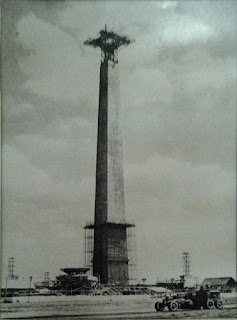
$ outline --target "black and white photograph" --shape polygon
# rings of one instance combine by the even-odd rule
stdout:
[[[36,0],[1,0],[1,149],[2,153],[1,224],[1,319],[56,319],[60,320],[85,319],[233,319],[237,317],[236,238],[236,128],[237,66],[237,0],[122,1]]]

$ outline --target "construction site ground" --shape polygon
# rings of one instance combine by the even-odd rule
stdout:
[[[225,305],[224,310],[179,310],[175,312],[170,312],[166,310],[162,312],[157,312],[154,307],[156,299],[146,295],[141,296],[74,296],[60,297],[61,299],[56,299],[56,296],[53,300],[49,297],[43,301],[37,301],[36,297],[31,297],[30,302],[16,302],[7,304],[3,303],[1,306],[1,319],[62,319],[66,320],[73,319],[102,319],[183,319],[181,318],[190,319],[219,319],[233,319],[237,318],[237,307],[234,300],[230,301],[231,303]]]

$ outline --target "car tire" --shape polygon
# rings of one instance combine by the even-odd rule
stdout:
[[[168,306],[169,311],[174,312],[172,311],[177,311],[178,307],[178,305],[177,301],[171,301]]]
[[[216,308],[219,309],[223,309],[223,302],[221,300],[217,300],[215,304]]]
[[[160,302],[156,302],[155,307],[156,310],[159,311],[163,311],[165,306],[164,305],[164,304]]]
[[[207,300],[206,305],[206,309],[210,309],[210,310],[214,308],[214,301],[212,300]]]

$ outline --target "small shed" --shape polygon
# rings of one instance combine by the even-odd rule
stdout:
[[[231,277],[220,277],[216,278],[208,278],[204,279],[202,283],[201,284],[204,288],[217,289],[224,291],[223,290],[233,289],[236,285],[236,281]]]

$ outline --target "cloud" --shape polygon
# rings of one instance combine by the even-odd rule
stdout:
[[[169,24],[166,29],[163,36],[163,41],[169,45],[171,46],[184,45],[192,43],[196,43],[200,41],[206,42],[214,33],[212,29],[208,26],[199,22],[196,21],[191,18],[186,17],[188,18],[179,17],[179,19],[182,19],[182,23],[177,21]]]
[[[77,101],[79,97],[88,94],[89,84],[92,79],[85,76],[89,73],[83,57],[79,59],[80,51],[75,40],[64,34],[58,27],[51,24],[43,22],[42,20],[36,19],[34,15],[30,14],[22,19],[18,26],[19,34],[19,40],[26,48],[31,47],[35,53],[26,59],[20,59],[20,67],[25,70],[30,70],[29,79],[23,85],[23,90],[29,90],[43,96],[52,98],[55,100],[72,100]],[[78,80],[83,74],[84,82],[78,85]]]
[[[226,267],[229,271],[231,258],[235,251],[231,244],[234,240],[234,227],[233,223],[235,207],[234,192],[235,179],[231,171],[224,171],[216,165],[191,165],[190,163],[154,155],[141,164],[135,166],[131,165],[125,170],[127,215],[136,222],[139,266],[140,274],[144,273],[146,262],[152,256],[152,260],[149,264],[150,275],[155,274],[163,279],[173,276],[178,277],[182,273],[181,257],[184,250],[193,253],[195,263],[193,263],[194,273],[200,277],[205,277],[207,273],[214,277],[216,272],[221,275],[220,270],[211,271],[212,259],[216,261],[222,270]],[[206,264],[205,271],[201,267],[205,256]],[[229,230],[230,237],[226,237],[226,230]],[[226,250],[224,261],[222,250]],[[194,242],[198,242],[198,246],[193,247]],[[210,258],[210,251],[215,255]],[[214,243],[208,239],[216,239]],[[212,227],[215,220],[215,228]],[[200,256],[199,260],[194,256]],[[169,265],[168,271],[165,266]],[[142,247],[146,248],[143,252]]]
[[[2,221],[4,226],[3,237],[3,258],[5,263],[9,255],[16,257],[16,271],[25,277],[32,272],[32,259],[34,259],[34,276],[39,280],[42,275],[44,270],[50,270],[54,276],[58,273],[59,268],[63,266],[78,265],[83,265],[83,254],[78,258],[78,248],[83,248],[83,232],[77,232],[83,227],[89,216],[93,217],[93,211],[94,205],[91,199],[94,198],[94,177],[88,176],[81,179],[71,179],[68,181],[58,181],[48,174],[46,170],[39,169],[31,164],[22,152],[17,151],[11,147],[5,146],[3,150],[4,159],[3,162],[3,192],[4,196]],[[67,253],[62,257],[61,252],[66,249]],[[7,271],[7,266],[4,265],[4,271]],[[17,252],[21,252],[20,256]]]
[[[162,9],[168,9],[172,8],[172,9],[177,7],[178,5],[178,1],[163,1]]]
[[[60,267],[83,265],[83,227],[86,221],[93,219],[94,205],[97,121],[98,105],[100,51],[82,46],[87,37],[93,37],[106,24],[112,29],[135,38],[136,42],[119,52],[122,125],[124,138],[123,143],[127,217],[136,220],[139,277],[149,274],[153,282],[157,276],[164,277],[178,276],[182,270],[181,256],[183,251],[193,252],[193,273],[201,277],[228,274],[235,275],[234,184],[235,160],[235,108],[236,102],[235,47],[233,10],[236,5],[230,0],[224,4],[180,1],[176,2],[137,2],[25,1],[13,2],[3,6],[2,62],[3,88],[3,187],[4,262],[10,256],[16,256],[19,272],[30,275],[34,258],[34,274],[38,277],[48,270],[57,275]],[[203,258],[207,266],[203,270]],[[148,267],[146,262],[152,256]]]

